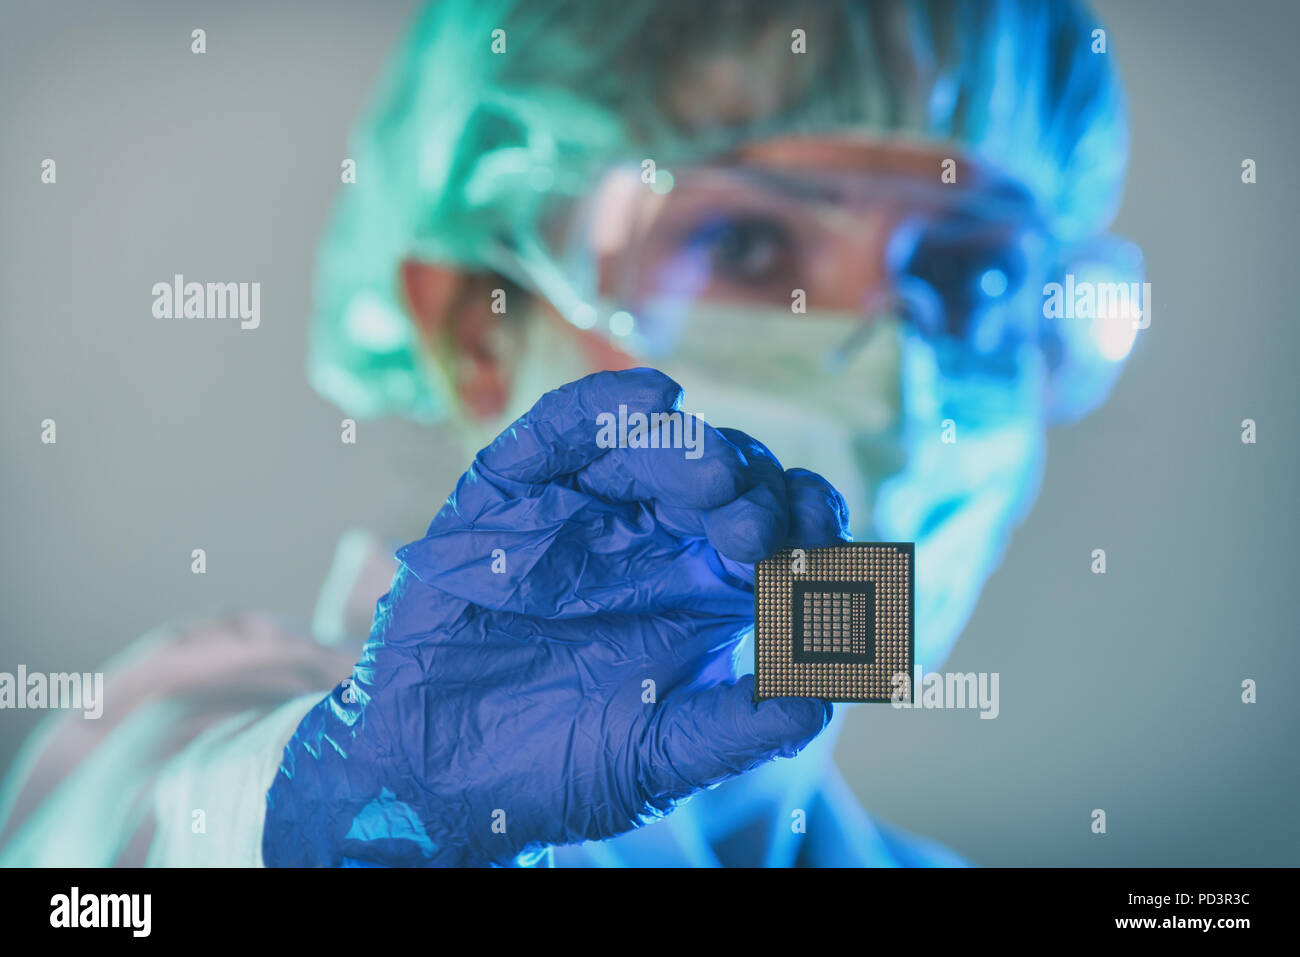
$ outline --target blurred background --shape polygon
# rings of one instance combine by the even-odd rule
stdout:
[[[402,543],[420,535],[463,468],[447,434],[396,421],[361,423],[355,446],[339,442],[341,413],[310,391],[303,374],[313,255],[339,184],[348,131],[415,3],[3,3],[0,19],[0,671],[89,671],[157,625],[253,608],[308,621],[341,532],[359,526]],[[1095,2],[1129,89],[1133,129],[1131,177],[1116,229],[1145,247],[1154,316],[1110,402],[1080,425],[1052,433],[1044,492],[943,670],[1000,672],[1000,717],[981,721],[977,712],[855,708],[837,751],[840,764],[868,810],[896,826],[938,839],[979,865],[1239,865],[1300,863],[1298,713],[1291,678],[1300,675],[1295,436],[1300,427],[1293,375],[1300,353],[1294,250],[1300,198],[1289,162],[1300,154],[1295,104],[1300,7],[1289,0],[1142,2]],[[153,319],[151,286],[177,272],[199,281],[260,281],[262,325]],[[40,713],[0,711],[0,770],[6,769]],[[57,187],[40,184],[40,162],[57,160]],[[191,549],[207,550],[207,575],[191,574]],[[1106,809],[1108,833],[1090,833],[1091,809]],[[57,445],[40,443],[42,419],[57,420]],[[208,53],[190,54],[192,29],[206,29]],[[1108,574],[1090,573],[1092,549],[1106,549]],[[1258,184],[1241,184],[1242,159],[1258,162]],[[1244,678],[1258,682],[1258,704],[1240,703]],[[1240,422],[1256,419],[1258,444],[1242,444]]]

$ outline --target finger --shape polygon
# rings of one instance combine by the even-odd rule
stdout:
[[[603,503],[563,484],[548,484],[534,497],[510,497],[493,502],[476,512],[473,522],[436,518],[425,537],[400,548],[396,557],[422,581],[448,595],[480,607],[550,618],[587,616],[604,610],[625,613],[671,609],[706,612],[741,602],[752,612],[752,596],[722,565],[717,554],[703,538],[681,539],[662,527],[644,506]]]
[[[638,368],[612,372],[598,372],[544,394],[537,403],[477,455],[475,468],[503,481],[531,484],[543,483],[574,472],[592,462],[606,451],[597,441],[601,413],[620,414],[620,405],[630,414],[674,411],[680,404],[683,390],[671,379],[654,369]]]
[[[793,757],[825,728],[831,719],[832,705],[819,699],[792,697],[753,701],[753,676],[748,674],[735,683],[726,683],[665,701],[661,713],[645,739],[641,756],[642,773],[653,796],[677,798],[720,782],[777,757]]]
[[[849,528],[849,510],[841,494],[821,475],[804,469],[796,468],[784,472],[789,502],[790,526],[786,544],[792,547],[811,548],[827,546],[853,540]]]
[[[735,500],[705,513],[702,523],[707,539],[721,555],[738,562],[751,563],[771,555],[785,543],[789,532],[790,512],[787,485],[780,464],[768,449],[755,439],[739,430],[722,429],[720,433],[744,452],[750,464],[751,487]]]
[[[682,537],[705,537],[722,556],[734,562],[752,563],[774,552],[783,544],[788,532],[789,508],[787,483],[775,456],[761,443],[739,430],[719,429],[719,437],[740,451],[746,463],[744,474],[745,489],[730,501],[708,510],[681,508],[660,503],[655,506],[655,517],[671,532]]]
[[[731,503],[705,513],[702,518],[702,523],[709,542],[720,555],[737,562],[752,564],[776,552],[788,536],[789,514],[788,502],[783,483],[779,488],[764,484],[750,490]]]
[[[782,545],[806,548],[820,547],[853,540],[848,528],[848,509],[841,495],[822,476],[804,469],[790,469],[783,474],[786,492],[784,507],[788,515],[788,530],[783,541],[780,537],[780,517],[770,513],[782,507],[778,499],[765,491],[755,491],[727,507],[711,512],[682,509],[656,508],[656,516],[670,531],[682,537],[700,536],[709,538],[710,543],[728,560],[726,572],[752,584],[752,563],[772,554]],[[759,459],[762,453],[750,447],[750,458]],[[778,467],[775,458],[769,460]]]
[[[634,437],[630,434],[628,446],[611,449],[574,475],[578,488],[606,501],[623,503],[652,502],[673,508],[708,509],[730,502],[753,485],[752,465],[743,451],[720,431],[692,414],[673,412],[656,414],[647,431]]]
[[[701,688],[735,676],[735,648],[752,630],[752,597],[736,594],[734,600],[725,598],[708,611],[664,611],[651,614],[600,612],[578,618],[544,618],[506,612],[470,613],[462,618],[463,627],[438,639],[441,648],[463,648],[468,654],[448,657],[438,665],[439,678],[470,680],[481,677],[482,662],[487,655],[504,663],[519,661],[522,667],[536,666],[538,649],[548,646],[566,646],[580,657],[583,672],[634,676],[639,694],[641,680],[652,677],[659,688],[669,689],[693,683]],[[520,649],[527,653],[522,659],[514,655]]]

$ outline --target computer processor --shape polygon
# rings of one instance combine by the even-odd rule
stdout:
[[[816,697],[835,702],[911,701],[914,654],[914,544],[855,542],[814,549],[784,549],[755,565],[754,603],[755,700],[787,696]]]

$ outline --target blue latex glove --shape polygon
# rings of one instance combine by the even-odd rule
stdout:
[[[401,567],[377,610],[369,641],[353,674],[305,716],[288,746],[269,796],[262,852],[267,865],[472,865],[516,863],[549,846],[610,837],[658,819],[691,794],[778,756],[791,757],[821,731],[831,716],[830,704],[806,697],[753,702],[752,675],[734,680],[734,651],[752,624],[752,562],[787,544],[812,547],[847,539],[847,511],[838,493],[813,472],[783,469],[764,447],[741,433],[704,426],[701,457],[688,460],[681,449],[600,448],[596,442],[598,413],[675,411],[683,397],[676,383],[652,369],[592,375],[550,393],[479,454],[422,539],[399,550]]]

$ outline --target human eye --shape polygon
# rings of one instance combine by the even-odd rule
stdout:
[[[756,290],[788,286],[799,265],[798,245],[794,233],[777,217],[763,213],[730,212],[706,215],[683,237],[683,245],[705,268],[712,279],[739,287]]]

